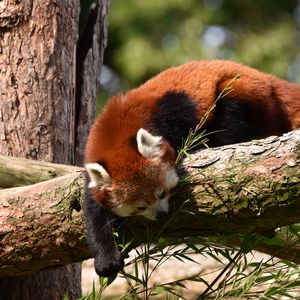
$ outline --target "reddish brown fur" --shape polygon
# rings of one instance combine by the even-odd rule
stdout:
[[[176,153],[173,148],[180,144],[172,137],[185,137],[190,127],[197,123],[196,114],[199,120],[215,101],[218,95],[238,72],[241,76],[230,85],[234,88],[227,97],[221,100],[208,119],[206,130],[212,131],[220,129],[224,131],[211,138],[211,145],[222,145],[285,132],[300,126],[300,87],[296,85],[279,79],[242,65],[227,61],[196,61],[166,70],[139,87],[124,94],[113,97],[92,126],[86,148],[87,177],[85,193],[85,219],[89,244],[95,259],[95,269],[100,276],[115,276],[124,266],[124,258],[121,252],[116,248],[112,238],[112,229],[118,227],[115,215],[122,217],[140,215],[152,220],[168,212],[169,205],[168,201],[172,189],[176,186],[178,179],[174,165]],[[155,132],[163,138],[155,136]],[[100,202],[99,206],[95,201]]]
[[[263,107],[264,113],[262,122],[268,127],[270,134],[281,134],[275,131],[275,126],[278,109],[274,100],[278,99],[282,105],[291,123],[291,129],[298,128],[300,124],[300,87],[296,85],[240,64],[229,61],[194,61],[178,67],[170,68],[151,79],[139,87],[129,91],[125,94],[114,96],[107,105],[95,122],[90,133],[86,149],[86,163],[101,161],[114,181],[131,180],[140,180],[132,177],[149,164],[147,159],[138,154],[136,149],[130,145],[131,139],[135,137],[139,128],[148,128],[157,102],[166,92],[185,92],[196,102],[198,117],[201,118],[203,113],[213,104],[218,94],[238,72],[241,76],[231,84],[233,90],[230,94],[231,98],[241,100],[255,102],[255,105]],[[176,159],[173,154],[171,160]]]

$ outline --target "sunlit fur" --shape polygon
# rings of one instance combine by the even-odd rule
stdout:
[[[177,93],[186,93],[195,104],[197,117],[199,121],[204,113],[214,102],[217,96],[238,72],[241,76],[230,84],[233,89],[230,93],[231,100],[250,104],[257,127],[261,128],[261,136],[279,134],[300,126],[300,90],[299,86],[258,71],[243,65],[228,61],[194,61],[181,66],[168,69],[137,88],[113,97],[96,120],[90,132],[86,149],[86,163],[99,163],[111,177],[112,182],[102,187],[91,186],[91,193],[94,199],[102,205],[118,215],[123,216],[143,215],[151,219],[155,218],[155,210],[160,206],[157,191],[163,190],[168,193],[176,185],[177,179],[174,168],[174,163],[176,156],[176,151],[165,137],[156,137],[153,131],[152,119],[159,102],[165,94],[171,91]],[[147,140],[144,145],[139,144],[139,134],[141,128],[151,135],[154,143],[156,142],[155,151],[148,151]],[[214,124],[214,113],[207,120],[208,124]],[[281,127],[280,123],[282,118],[286,118],[288,123]],[[170,181],[168,174],[172,174]],[[147,208],[142,211],[143,207]]]
[[[132,216],[141,215],[149,219],[153,219],[168,211],[170,195],[178,180],[174,165],[177,152],[191,128],[195,128],[205,113],[214,103],[217,97],[239,72],[240,77],[231,83],[232,91],[219,101],[205,122],[203,129],[214,133],[209,136],[209,146],[213,147],[241,142],[273,135],[279,135],[300,126],[300,87],[296,85],[234,62],[226,61],[194,61],[178,67],[171,68],[161,73],[137,88],[116,96],[109,100],[106,106],[96,120],[89,134],[85,157],[86,174],[84,211],[87,237],[92,253],[95,258],[95,270],[99,276],[115,276],[124,266],[124,256],[115,245],[111,232],[119,227],[120,216]]]
[[[177,185],[178,177],[173,165],[167,160],[162,159],[165,154],[162,138],[154,136],[143,129],[140,129],[137,134],[137,146],[140,158],[146,159],[144,167],[139,170],[132,169],[132,174],[126,178],[120,181],[114,180],[109,176],[103,166],[98,163],[89,163],[85,166],[90,178],[89,188],[91,188],[94,199],[101,199],[100,204],[104,205],[115,214],[123,217],[141,215],[152,220],[156,219],[156,215],[168,211],[168,199],[172,189]],[[165,150],[168,151],[168,145]]]

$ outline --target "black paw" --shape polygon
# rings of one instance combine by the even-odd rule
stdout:
[[[99,255],[95,256],[94,265],[96,272],[99,276],[108,277],[112,277],[116,276],[119,271],[123,270],[124,266],[124,257],[122,253],[118,250],[116,248],[116,251],[108,256]]]

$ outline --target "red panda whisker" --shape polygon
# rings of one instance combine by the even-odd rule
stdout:
[[[122,219],[122,217],[118,217],[120,216],[116,217],[113,219],[104,224],[100,229],[101,230],[102,230],[106,227],[110,225],[114,222],[118,220]],[[120,226],[122,225],[118,225],[118,229]]]

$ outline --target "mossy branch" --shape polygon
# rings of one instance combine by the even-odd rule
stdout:
[[[25,159],[6,156],[0,154],[0,188],[6,188],[22,186],[28,185],[55,178],[66,174],[73,173],[81,169],[78,167],[58,164]]]
[[[167,219],[156,222],[148,222],[141,218],[130,218],[124,221],[125,240],[128,241],[134,238],[133,245],[137,245],[145,241],[145,232],[150,232],[154,242],[157,237],[179,238],[190,236],[231,235],[235,233],[249,234],[254,233],[265,233],[279,227],[300,222],[300,129],[280,137],[271,137],[264,140],[212,149],[208,149],[192,154],[185,160],[180,168],[183,180],[172,200],[173,212]],[[0,190],[0,276],[18,275],[85,259],[91,256],[84,236],[84,225],[82,217],[83,179],[79,168],[61,166],[40,162],[10,158],[10,174],[7,169],[8,164],[2,163],[5,158],[1,157],[0,174],[7,172],[7,182],[1,186],[16,186],[46,179],[46,181],[27,186]],[[299,243],[289,247],[278,244],[271,246],[267,243],[263,243],[257,249],[300,263]],[[68,174],[50,180],[54,170],[62,170],[60,174]],[[43,170],[43,174],[36,176],[39,169]],[[23,181],[24,174],[30,179]],[[232,244],[239,243],[233,239]]]

